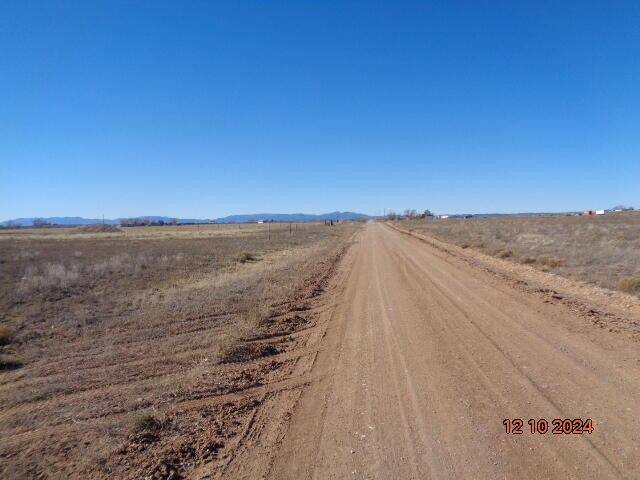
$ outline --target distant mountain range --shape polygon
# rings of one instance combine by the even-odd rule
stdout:
[[[261,221],[272,220],[278,222],[292,222],[342,219],[343,220],[351,220],[359,218],[374,218],[367,215],[353,212],[341,212],[337,211],[318,215],[301,213],[287,214],[281,214],[269,213],[242,215],[233,215],[216,219],[215,223],[240,223]]]
[[[177,218],[178,223],[243,223],[272,220],[278,222],[296,222],[338,219],[347,220],[351,220],[359,218],[374,218],[367,215],[353,212],[339,212],[338,211],[318,215],[301,213],[287,214],[265,213],[257,214],[235,215],[214,219],[195,219]],[[23,226],[32,226],[34,221],[38,220],[42,220],[54,225],[81,225],[101,223],[110,224],[119,224],[121,219],[103,219],[76,217],[32,217],[28,218],[19,218],[0,222],[0,226],[16,225]],[[138,218],[157,222],[162,221],[166,223],[170,223],[173,217],[159,216],[141,216],[139,217],[122,217],[125,218]]]

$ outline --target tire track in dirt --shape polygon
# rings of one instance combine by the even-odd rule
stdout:
[[[331,289],[342,285],[330,283],[338,263],[350,243],[345,238],[320,258],[310,258],[305,264],[304,283],[278,302],[269,305],[269,315],[219,359],[206,359],[212,355],[211,343],[218,335],[224,336],[225,323],[238,320],[242,312],[194,315],[177,312],[175,318],[158,322],[151,318],[147,328],[135,328],[135,335],[145,331],[144,338],[127,336],[128,323],[123,322],[110,338],[114,345],[101,344],[101,339],[88,340],[82,337],[73,339],[64,346],[69,350],[63,358],[62,349],[51,348],[53,355],[46,361],[34,361],[28,366],[39,375],[29,376],[20,371],[11,383],[0,387],[3,405],[0,415],[0,429],[7,433],[0,441],[0,475],[9,478],[32,478],[58,472],[66,478],[222,478],[245,471],[244,465],[249,465],[252,472],[266,471],[269,466],[244,461],[262,445],[271,446],[284,433],[283,427],[301,392],[307,385],[322,381],[311,369],[328,320],[333,310]],[[94,443],[110,456],[96,458]],[[136,427],[136,421],[152,418],[148,426]],[[166,347],[175,343],[177,348],[168,357]],[[136,344],[145,346],[146,357],[141,356]],[[153,349],[158,341],[165,349]],[[59,383],[63,379],[74,388]]]
[[[431,280],[421,266],[411,258],[406,257],[402,259],[414,268],[414,275],[408,284],[412,285],[419,293],[416,298],[422,298],[436,290],[449,302],[450,307],[455,309],[476,329],[478,336],[484,338],[510,365],[515,373],[522,377],[534,391],[533,394],[537,394],[549,403],[557,418],[572,418],[563,406],[555,401],[536,380],[524,369],[519,366],[513,356],[500,346],[499,342],[483,329],[464,308],[463,304],[456,302],[453,292],[440,289],[435,282]],[[527,334],[531,333],[546,346],[550,347],[550,354],[562,355],[569,361],[573,362],[572,368],[573,372],[579,369],[579,375],[589,376],[590,378],[582,383],[586,385],[594,384],[597,379],[587,371],[581,365],[542,336],[527,329]],[[494,318],[500,317],[508,323],[512,329],[521,327],[508,315],[503,315],[501,310],[497,309],[483,298],[477,296],[473,291],[467,291],[468,295],[473,297],[474,301],[483,304],[487,310],[492,312]],[[587,442],[601,460],[608,464],[615,473],[622,474],[604,452],[586,436],[580,436],[580,440]],[[536,342],[535,350],[528,352],[530,356],[538,354],[541,349],[540,342]],[[465,346],[465,339],[457,335],[458,342]],[[621,421],[611,427],[620,428],[624,426]],[[445,272],[437,271],[437,275],[445,275]],[[478,375],[484,375],[480,368],[478,368]],[[632,398],[626,398],[627,404],[632,402]],[[512,416],[517,417],[519,412],[513,412]],[[601,402],[606,402],[607,398],[601,398]],[[476,368],[478,363],[472,360]],[[423,286],[428,282],[428,287]],[[453,281],[459,284],[453,277]],[[605,381],[610,377],[604,377]]]
[[[353,253],[343,263],[345,285],[312,369],[318,377],[304,389],[285,436],[270,452],[274,459],[267,478],[516,478],[636,478],[640,471],[640,369],[636,343],[629,337],[608,332],[591,323],[570,304],[552,303],[432,246],[380,224],[369,223]],[[596,431],[591,435],[506,435],[501,420],[511,418],[593,418]]]

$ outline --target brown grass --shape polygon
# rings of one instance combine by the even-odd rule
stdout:
[[[233,256],[233,260],[240,263],[245,263],[251,261],[255,261],[257,257],[253,254],[249,252],[243,251]]]
[[[168,422],[166,418],[160,419],[155,415],[147,413],[148,414],[142,414],[135,419],[133,426],[133,431],[139,432],[144,431],[156,432],[166,427]]]
[[[122,229],[116,225],[106,224],[93,224],[91,225],[85,225],[75,228],[74,231],[76,233],[122,233]]]
[[[459,245],[463,248],[483,248],[484,246],[482,243],[478,242],[463,242],[463,243]]]
[[[556,267],[562,263],[562,260],[552,255],[539,255],[536,260],[538,264],[545,265],[551,267]]]
[[[533,264],[537,261],[536,257],[530,256],[525,255],[525,256],[520,257],[519,262],[523,264]]]
[[[508,260],[530,265],[537,268],[605,287],[637,294],[632,280],[640,274],[640,213],[620,213],[601,216],[581,217],[558,215],[532,216],[513,216],[482,218],[477,217],[465,219],[457,218],[430,220],[402,221],[397,224],[401,227],[428,234],[445,241],[457,244],[463,248],[473,248]]]
[[[22,358],[14,354],[0,354],[0,371],[5,370],[12,370],[23,366],[23,362]]]
[[[23,363],[22,358],[15,354],[15,349],[10,346],[10,345],[14,339],[16,332],[15,328],[5,325],[0,325],[0,370],[12,370],[21,367]]]
[[[6,460],[0,471],[13,477],[35,478],[55,471],[65,478],[100,478],[109,472],[99,470],[108,462],[115,469],[120,459],[143,454],[143,449],[119,453],[134,431],[153,428],[165,413],[200,398],[219,395],[256,384],[255,371],[221,369],[223,365],[269,356],[280,350],[269,343],[247,341],[302,288],[314,265],[322,263],[360,225],[347,223],[331,227],[319,223],[298,225],[290,234],[288,225],[246,225],[222,225],[132,228],[117,232],[75,234],[73,228],[23,229],[0,233],[0,306],[3,325],[0,335],[7,343],[0,349],[0,435],[15,440],[0,447],[0,456]],[[198,412],[186,412],[171,428],[172,435],[209,424]],[[239,428],[229,414],[220,420],[229,436]],[[117,478],[137,478],[139,472]],[[125,462],[119,471],[128,471]]]
[[[16,331],[15,328],[5,325],[0,325],[0,346],[2,346],[6,345],[10,343],[14,336]]]
[[[618,285],[619,289],[628,293],[635,294],[640,293],[640,278],[625,278],[620,281]]]

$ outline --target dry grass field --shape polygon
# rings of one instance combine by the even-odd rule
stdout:
[[[561,215],[458,218],[431,220],[399,221],[398,226],[431,235],[441,240],[453,243],[465,248],[473,248],[498,257],[562,275],[574,279],[633,294],[640,295],[640,214],[632,212],[598,216],[565,216]]]
[[[312,279],[326,274],[331,262],[359,224],[345,222],[330,228],[321,223],[296,224],[201,225],[161,227],[4,229],[0,233],[0,478],[179,478],[194,465],[218,460],[240,432],[254,405],[249,401],[206,403],[211,399],[249,388],[283,375],[276,360],[243,368],[243,363],[287,351],[288,334],[305,325],[300,302],[318,287]]]

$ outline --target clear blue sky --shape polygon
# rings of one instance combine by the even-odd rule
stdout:
[[[443,1],[439,2],[365,1],[49,1],[3,0],[0,5],[0,219],[28,216],[107,216],[159,215],[211,218],[234,213],[355,211],[377,215],[384,209],[430,208],[438,213],[544,211],[609,207],[622,202],[640,207],[640,3],[636,1]]]

